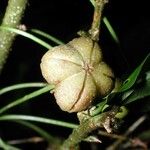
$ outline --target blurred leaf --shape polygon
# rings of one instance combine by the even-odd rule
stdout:
[[[44,47],[48,49],[51,49],[53,47],[44,41],[29,33],[25,32],[25,31],[14,28],[7,27],[1,26],[0,25],[0,29],[5,30],[10,32],[14,32],[15,33],[23,36],[30,39]]]
[[[145,140],[149,140],[150,138],[150,130],[147,130],[143,132],[138,135],[139,138],[145,141]]]
[[[11,121],[24,120],[28,121],[39,122],[47,124],[51,124],[52,125],[64,127],[73,129],[78,127],[78,125],[71,123],[66,122],[52,119],[40,117],[34,116],[24,115],[20,115],[8,114],[10,115],[6,115],[0,116],[0,121]]]
[[[37,34],[42,36],[50,40],[59,45],[64,44],[63,42],[56,38],[51,35],[48,34],[40,30],[36,29],[31,29],[30,31]]]
[[[134,89],[130,89],[126,91],[121,95],[122,99],[121,97],[122,101],[123,101],[129,97],[134,91]]]
[[[0,148],[2,148],[4,150],[22,150],[20,149],[10,145],[5,142],[0,138]]]
[[[106,17],[103,17],[103,21],[110,34],[115,42],[118,44],[120,43],[119,39],[115,31],[109,21]]]
[[[19,89],[26,88],[40,87],[43,87],[47,85],[46,83],[38,82],[30,83],[32,82],[28,83],[22,83],[13,85],[0,89],[0,95],[1,95],[8,92]]]
[[[125,99],[124,104],[128,104],[135,101],[143,98],[147,96],[150,96],[150,71],[146,73],[146,79],[141,83],[139,83],[135,89],[134,87],[134,90],[130,96]]]

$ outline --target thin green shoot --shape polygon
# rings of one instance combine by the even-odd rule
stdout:
[[[11,114],[10,115],[6,115],[0,116],[0,121],[10,121],[14,120],[12,121],[23,120],[37,122],[48,124],[55,125],[55,126],[59,126],[73,129],[78,127],[78,125],[71,123],[66,122],[53,119],[46,118],[34,116],[23,115],[19,115]]]
[[[42,36],[50,40],[59,45],[61,45],[65,43],[51,35],[49,35],[49,34],[37,29],[31,29],[30,31],[37,34]]]
[[[120,43],[119,39],[116,33],[110,23],[108,19],[106,18],[108,17],[103,17],[103,21],[106,27],[113,39],[117,44],[121,44]]]
[[[8,31],[13,32],[15,33],[23,36],[30,39],[44,47],[48,49],[51,49],[53,47],[51,45],[40,39],[33,35],[22,30],[21,30],[14,28],[2,26],[0,26],[0,29]]]
[[[35,97],[36,97],[49,91],[53,89],[54,89],[54,85],[49,85],[43,88],[33,92],[22,97],[12,102],[5,106],[0,109],[0,114],[5,112],[14,107],[18,105],[28,101],[34,98]]]
[[[0,148],[2,148],[4,150],[22,150],[13,146],[9,145],[0,138]]]
[[[38,82],[36,83],[24,83],[12,85],[4,88],[0,89],[0,95],[1,95],[14,90],[28,88],[39,87],[43,87],[47,85],[46,83]]]

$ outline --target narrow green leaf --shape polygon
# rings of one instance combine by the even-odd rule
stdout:
[[[48,84],[40,82],[38,83],[25,83],[17,84],[10,86],[0,89],[0,95],[1,95],[8,92],[19,89],[26,88],[40,87],[43,87],[47,85]]]
[[[116,95],[121,96],[121,101],[125,101],[128,98],[134,93],[134,89],[130,88],[136,83],[138,77],[140,74],[143,68],[143,70],[147,67],[146,63],[147,64],[148,61],[148,67],[149,65],[150,67],[149,63],[150,57],[150,52],[147,56],[142,62],[129,76],[125,81],[117,92],[110,93],[107,97],[108,102],[110,102]],[[150,71],[150,68],[149,69]]]
[[[130,96],[126,98],[123,102],[125,103],[123,104],[128,104],[135,101],[139,100],[145,97],[150,96],[150,72],[147,72],[146,75],[146,79],[141,83],[139,83],[135,89],[134,87],[134,90]]]
[[[15,33],[23,36],[30,39],[39,44],[42,46],[43,46],[48,49],[51,49],[53,47],[44,41],[40,39],[33,35],[21,30],[14,28],[7,27],[1,26],[0,25],[0,29],[5,30],[10,32],[14,32]]]
[[[6,121],[23,120],[30,121],[39,122],[47,124],[51,124],[52,125],[64,127],[73,129],[79,126],[75,124],[62,121],[51,119],[40,117],[33,116],[21,115],[16,115],[10,114],[12,115],[6,115],[0,116],[0,121]]]
[[[135,83],[138,77],[141,72],[143,67],[146,62],[146,60],[147,62],[149,58],[150,60],[150,52],[145,59],[143,61],[133,72],[127,79],[123,84],[120,90],[119,91],[119,92],[123,92],[131,88]]]
[[[123,95],[121,95],[122,99],[121,97],[122,101],[123,101],[129,97],[134,91],[135,90],[131,88],[131,89],[128,90],[121,94]]]
[[[0,148],[2,148],[4,150],[22,150],[20,149],[10,145],[5,142],[0,138]]]
[[[110,34],[115,42],[118,44],[120,43],[119,39],[115,31],[111,25],[109,21],[106,17],[103,17],[103,21]]]
[[[24,96],[23,97],[16,100],[12,102],[0,109],[0,114],[5,112],[14,107],[27,101],[34,98],[35,97],[36,97],[53,89],[54,89],[54,85],[49,85],[43,88],[33,92]]]
[[[103,112],[107,107],[109,107],[107,104],[107,100],[105,100],[97,104],[95,109],[93,111],[92,108],[90,113],[92,117],[93,116],[94,116],[98,114]]]
[[[56,38],[40,30],[36,29],[31,29],[30,31],[37,34],[42,36],[50,40],[59,45],[64,44],[63,42]]]

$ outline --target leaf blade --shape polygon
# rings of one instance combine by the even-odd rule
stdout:
[[[139,66],[135,69],[125,81],[121,87],[119,91],[119,92],[123,92],[131,88],[135,83],[138,77],[142,70],[144,65],[146,62],[147,61],[150,59],[150,53],[149,53]]]
[[[150,77],[150,70],[147,74],[146,79],[143,84],[145,85],[141,85],[140,87],[140,85],[136,88],[134,90],[132,94],[128,97],[126,97],[128,98],[124,100],[124,104],[128,104],[135,101],[139,100],[148,96],[150,96],[150,80],[149,75]]]

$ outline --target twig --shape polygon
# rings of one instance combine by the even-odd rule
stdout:
[[[115,139],[119,139],[126,140],[128,138],[125,136],[113,134],[110,134],[104,131],[98,131],[98,135],[99,134],[103,136],[109,137]]]
[[[9,144],[14,145],[18,144],[31,143],[37,143],[42,142],[45,140],[41,137],[30,137],[32,138],[20,139],[19,139],[8,141]]]
[[[67,150],[74,149],[78,149],[78,145],[82,140],[88,136],[88,134],[95,130],[99,128],[104,128],[109,132],[111,132],[112,128],[111,130],[111,124],[114,120],[114,118],[117,112],[118,112],[118,108],[116,107],[114,107],[111,111],[103,113],[85,120],[82,122],[81,120],[81,124],[77,127],[79,128],[74,129],[72,133],[69,137],[63,144],[61,148],[61,150]]]
[[[27,0],[9,0],[8,5],[6,10],[5,15],[2,22],[2,26],[15,27],[17,27],[20,23],[24,13],[25,7],[26,9]],[[13,42],[15,38],[15,36],[16,34],[2,30],[0,30],[0,74],[6,61],[8,56]]]
[[[125,134],[125,136],[127,136],[133,132],[137,127],[145,121],[146,117],[147,116],[141,116],[138,120],[133,123],[128,129]]]
[[[89,29],[89,34],[90,34],[92,39],[96,41],[100,40],[99,39],[100,29],[100,25],[102,16],[102,12],[104,8],[104,5],[109,1],[107,0],[93,0],[95,1],[94,6],[94,13],[92,25],[90,31]]]
[[[123,136],[127,137],[127,136],[133,132],[137,127],[145,121],[146,117],[147,116],[142,116],[130,126]],[[118,146],[125,140],[127,139],[118,139],[118,140],[108,147],[106,150],[113,150],[117,149]]]
[[[45,142],[45,139],[41,137],[40,137],[36,136],[38,137],[34,137],[23,139],[21,139],[11,140],[6,143],[13,145],[25,144],[30,143],[35,144],[43,142]],[[60,136],[59,138],[55,137],[54,136],[54,141],[52,141],[54,142],[50,141],[47,143],[49,144],[47,150],[58,150],[59,146],[61,142]],[[12,148],[11,150],[13,150]]]

